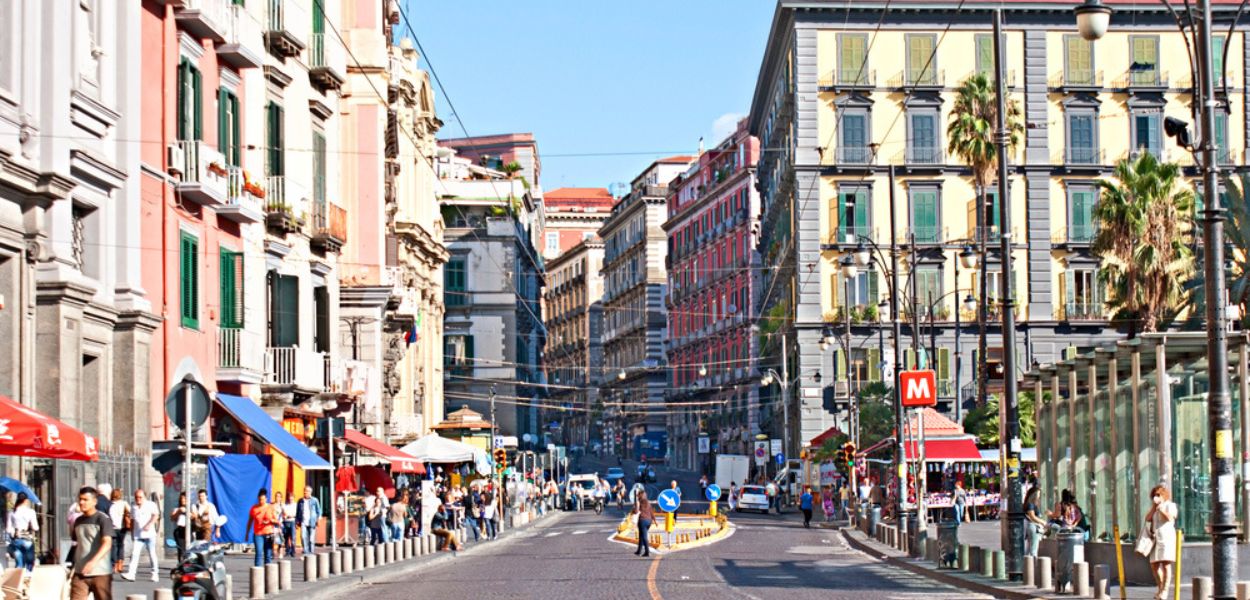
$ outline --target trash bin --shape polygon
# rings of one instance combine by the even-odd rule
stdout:
[[[908,548],[909,556],[916,558],[922,557],[924,545],[927,538],[927,529],[920,526],[919,511],[911,511],[907,515]]]
[[[869,536],[874,535],[877,525],[881,522],[882,510],[880,506],[881,505],[873,504],[868,507],[866,523],[866,532]]]
[[[1077,529],[1060,529],[1056,536],[1057,555],[1055,565],[1055,588],[1057,593],[1065,593],[1069,585],[1073,584],[1075,577],[1075,563],[1084,562],[1084,532]]]
[[[953,520],[946,520],[937,523],[937,559],[939,568],[958,568],[958,559],[959,543],[958,539],[959,523]]]

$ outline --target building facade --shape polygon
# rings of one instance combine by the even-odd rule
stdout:
[[[606,188],[560,188],[543,193],[543,200],[545,216],[542,244],[542,254],[545,260],[552,260],[584,241],[596,235],[605,220],[610,213],[615,200]]]
[[[603,379],[603,282],[601,274],[604,255],[604,245],[595,234],[547,262],[547,286],[544,292],[544,317],[548,334],[544,354],[544,366],[547,372],[549,404],[559,408],[544,411],[543,423],[557,422],[559,429],[553,436],[555,442],[566,446],[577,445],[585,446],[592,439],[600,439],[595,423],[602,410],[599,404],[599,387]]]
[[[605,244],[602,274],[604,285],[604,332],[603,336],[605,372],[601,390],[605,411],[605,438],[611,442],[609,449],[623,455],[635,456],[634,438],[652,432],[665,432],[666,424],[663,408],[668,384],[665,349],[668,335],[665,304],[667,240],[661,227],[667,216],[667,184],[689,166],[693,157],[676,156],[655,161],[631,182],[631,191],[617,203],[598,234]]]
[[[755,188],[754,167],[759,155],[759,142],[748,133],[746,120],[742,120],[736,132],[694,161],[688,170],[670,182],[666,220],[668,285],[667,290],[669,395],[668,428],[673,459],[679,468],[704,469],[714,452],[742,454],[755,433],[759,433],[759,375],[755,361],[758,336],[752,332],[757,274],[755,250],[758,239],[758,193]],[[706,450],[700,454],[697,440],[701,435],[709,437]]]
[[[959,308],[967,294],[981,298],[977,273],[959,269],[957,253],[982,239],[995,249],[1002,235],[996,224],[999,202],[992,190],[984,208],[991,224],[978,228],[976,194],[969,168],[947,152],[946,131],[956,87],[974,72],[993,73],[991,3],[933,3],[883,14],[881,3],[797,7],[784,1],[776,12],[751,111],[751,130],[767,149],[758,171],[762,200],[763,314],[781,316],[791,337],[789,361],[796,369],[794,439],[809,440],[837,423],[836,401],[863,383],[888,377],[895,351],[875,306],[889,296],[888,272],[878,267],[863,269],[849,282],[839,273],[839,260],[861,243],[882,248],[886,268],[891,234],[901,244],[900,289],[906,363],[924,362],[938,371],[941,409],[958,415],[975,394],[972,384],[977,338],[976,314]],[[1098,225],[1092,219],[1097,179],[1110,177],[1116,161],[1145,151],[1181,164],[1193,177],[1192,158],[1162,136],[1165,115],[1189,120],[1193,84],[1183,40],[1165,6],[1117,3],[1110,34],[1093,45],[1077,36],[1070,2],[1004,8],[1007,87],[1028,125],[1010,159],[1011,234],[1019,365],[1052,361],[1070,348],[1082,351],[1120,338],[1104,307],[1096,276],[1098,261],[1089,248]],[[1221,163],[1244,166],[1246,38],[1239,32],[1216,43],[1230,48],[1226,64],[1216,64],[1229,83],[1217,125]],[[1001,256],[993,249],[982,262],[988,281],[987,359],[993,389],[1001,386],[1002,333],[999,324],[998,284],[1003,276]],[[842,331],[849,316],[851,335],[824,352],[818,342],[832,328]],[[778,362],[779,347],[764,345],[762,361]],[[1216,2],[1216,14],[1237,10],[1231,3]],[[819,383],[813,373],[834,374]]]
[[[489,417],[503,435],[536,436],[539,432],[537,404],[545,393],[541,354],[545,341],[540,292],[543,282],[543,262],[534,245],[540,205],[520,177],[476,164],[445,146],[438,150],[436,190],[441,204],[445,243],[450,255],[444,269],[444,392],[448,405],[466,406]]]

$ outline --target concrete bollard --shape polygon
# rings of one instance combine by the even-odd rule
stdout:
[[[374,546],[376,554],[375,559],[375,565],[382,566],[389,564],[388,555],[387,551],[389,547],[389,543],[381,543]]]
[[[1035,586],[1035,573],[1036,561],[1035,557],[1029,556],[1025,556],[1023,562],[1022,583],[1024,586],[1031,587]]]
[[[399,549],[399,554],[398,559],[406,561],[410,556],[410,538],[404,538],[399,541],[398,547]]]
[[[1074,595],[1079,597],[1086,598],[1090,596],[1089,575],[1090,577],[1090,565],[1086,562],[1079,562],[1074,564]]]
[[[1236,596],[1237,600],[1250,600],[1250,581],[1239,581],[1236,585]]]
[[[279,586],[280,582],[280,566],[276,563],[269,563],[264,566],[265,589],[267,594],[276,594],[280,592]]]
[[[292,585],[292,566],[290,560],[282,560],[278,562],[278,587],[279,591],[285,591],[291,589]]]
[[[330,570],[332,575],[339,575],[343,573],[343,551],[340,549],[332,552],[330,556]]]
[[[360,546],[356,546],[352,548],[352,565],[353,571],[363,570],[365,567],[364,548]]]
[[[1213,589],[1213,581],[1211,577],[1200,576],[1192,578],[1192,598],[1195,600],[1207,600],[1211,597]]]
[[[249,597],[253,599],[263,599],[265,596],[264,568],[254,566],[249,569]]]
[[[994,550],[992,555],[993,567],[993,578],[1000,580],[1006,580],[1007,576],[1005,562],[1005,552],[1001,550]]]
[[[345,548],[341,550],[343,554],[343,573],[348,574],[352,573],[356,568],[354,553],[351,548]]]
[[[376,554],[373,546],[366,546],[362,548],[364,569],[368,569],[374,567]]]
[[[1044,556],[1040,556],[1036,558],[1035,567],[1036,588],[1040,589],[1049,590],[1053,589],[1052,579],[1051,558]]]
[[[1093,567],[1092,581],[1094,598],[1100,600],[1107,600],[1110,592],[1110,582],[1111,578],[1110,569],[1110,565],[1100,564]]]
[[[393,556],[394,547],[392,542],[385,542],[381,547],[381,559],[378,563],[386,564],[394,563]]]
[[[425,545],[424,554],[428,555],[434,553],[437,548],[437,538],[431,534],[427,534],[424,539]]]
[[[142,594],[131,594],[126,596],[126,600],[147,600],[146,595]]]
[[[995,551],[989,548],[981,548],[980,571],[980,575],[987,577],[994,577],[994,553]]]
[[[230,599],[234,598],[233,591],[233,576],[227,573],[226,578],[226,584],[225,588],[226,592],[226,598]]]
[[[958,568],[962,571],[970,571],[970,558],[969,545],[960,543],[958,547]]]
[[[317,571],[319,579],[327,579],[330,575],[330,556],[328,552],[323,552],[315,555],[317,558]]]
[[[156,589],[153,593],[153,600],[174,600],[173,592],[172,589]]]
[[[980,564],[981,554],[981,549],[977,546],[967,546],[969,557],[967,571],[971,573],[979,573],[981,570]]]
[[[317,576],[316,559],[314,555],[310,554],[306,554],[302,556],[303,568],[304,582],[313,582],[317,581]]]

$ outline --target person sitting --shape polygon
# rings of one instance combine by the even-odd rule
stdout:
[[[454,552],[460,549],[454,534],[449,529],[450,517],[444,504],[440,502],[437,510],[434,514],[431,523],[431,530],[434,535],[439,538],[439,550],[444,551],[449,549]]]
[[[1063,489],[1061,493],[1061,500],[1054,510],[1047,512],[1049,527],[1050,531],[1055,532],[1063,530],[1080,530],[1088,537],[1088,527],[1084,525],[1085,519],[1083,512],[1077,503],[1074,494],[1069,489]]]

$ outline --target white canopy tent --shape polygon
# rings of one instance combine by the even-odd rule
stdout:
[[[423,462],[436,463],[449,463],[472,462],[479,464],[491,465],[491,460],[485,451],[469,444],[441,437],[435,433],[431,433],[403,447],[401,451]]]

